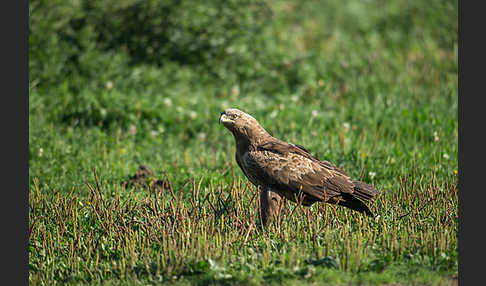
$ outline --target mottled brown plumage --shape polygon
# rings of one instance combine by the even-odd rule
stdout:
[[[345,172],[326,161],[319,160],[311,155],[304,147],[279,140],[270,135],[253,117],[237,109],[228,109],[221,113],[220,122],[233,134],[236,144],[236,160],[239,166],[248,179],[256,186],[261,186],[262,192],[273,191],[291,201],[301,203],[305,206],[309,206],[316,202],[325,202],[340,205],[373,216],[371,212],[364,202],[372,201],[376,199],[378,192],[373,186],[350,178]],[[261,206],[269,208],[273,207],[265,199],[269,194],[261,194]],[[274,197],[275,205],[280,205],[280,199]]]

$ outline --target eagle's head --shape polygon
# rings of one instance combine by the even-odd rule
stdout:
[[[256,137],[260,137],[263,135],[269,135],[260,125],[257,120],[250,115],[242,111],[237,109],[231,108],[232,109],[227,109],[220,113],[219,123],[221,123],[229,130],[234,134],[235,138],[240,138],[245,137],[251,140]]]

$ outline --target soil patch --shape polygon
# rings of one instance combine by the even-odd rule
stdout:
[[[133,187],[138,188],[148,188],[152,191],[162,191],[169,188],[169,182],[164,179],[155,178],[152,169],[148,166],[143,164],[139,166],[134,175],[130,176],[128,180],[122,181],[121,183],[123,187],[128,189]]]

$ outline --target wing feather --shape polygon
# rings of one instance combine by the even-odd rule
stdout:
[[[260,145],[254,150],[249,152],[244,156],[243,161],[248,174],[264,184],[280,191],[289,199],[296,201],[292,197],[302,192],[307,198],[309,202],[326,200],[330,197],[336,196],[345,193],[352,193],[354,188],[353,182],[343,171],[326,161],[321,161],[312,156],[308,151],[295,145],[281,141],[271,141]]]

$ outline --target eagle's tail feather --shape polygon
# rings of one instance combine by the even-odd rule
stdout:
[[[338,204],[359,212],[367,214],[369,216],[374,217],[374,215],[369,208],[364,202],[371,202],[375,201],[379,193],[374,187],[370,185],[363,182],[353,180],[354,188],[354,192],[351,194],[342,194],[342,200],[339,201]]]
[[[354,188],[353,196],[363,201],[375,201],[375,200],[379,193],[374,187],[370,185],[360,181],[353,180]]]
[[[365,214],[371,217],[374,217],[374,215],[366,204],[359,199],[356,198],[351,195],[345,195],[347,196],[343,196],[343,200],[338,201],[338,205],[340,205]]]

